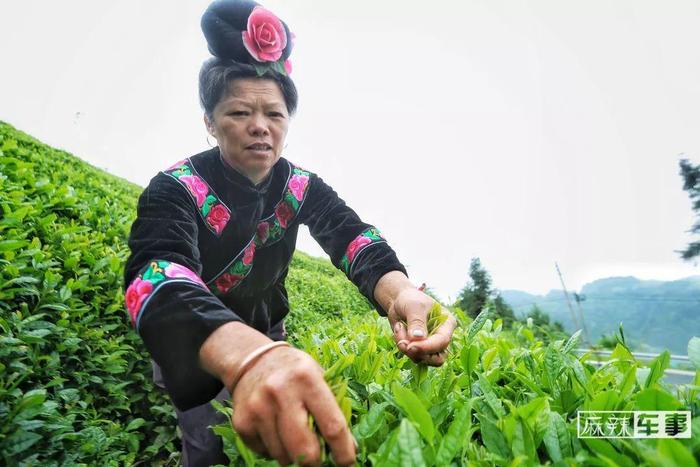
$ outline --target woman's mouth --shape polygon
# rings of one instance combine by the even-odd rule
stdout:
[[[253,143],[245,148],[251,150],[256,151],[268,151],[272,149],[272,146],[266,143]]]

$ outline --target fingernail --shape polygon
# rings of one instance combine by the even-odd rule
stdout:
[[[394,333],[397,334],[400,332],[401,327],[401,323],[400,322],[396,322],[394,326]]]
[[[420,329],[414,329],[411,331],[411,335],[414,337],[424,337],[425,335],[424,331]]]

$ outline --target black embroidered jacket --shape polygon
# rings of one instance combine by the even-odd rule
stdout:
[[[137,215],[129,239],[131,254],[125,267],[126,305],[132,321],[153,358],[161,367],[165,384],[176,407],[184,410],[210,401],[221,389],[222,383],[201,369],[198,363],[199,349],[210,334],[222,324],[232,321],[242,321],[275,339],[282,339],[283,320],[289,310],[284,282],[295,246],[299,223],[303,223],[333,261],[373,304],[380,313],[385,314],[373,296],[375,285],[381,276],[393,270],[406,271],[391,248],[376,228],[363,222],[321,178],[280,158],[264,181],[256,185],[222,160],[217,147],[181,161],[155,176],[139,198]]]

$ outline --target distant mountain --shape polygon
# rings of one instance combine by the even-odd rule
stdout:
[[[688,340],[693,336],[700,335],[700,276],[693,276],[681,280],[671,281],[642,280],[632,277],[613,277],[597,280],[583,286],[579,294],[583,311],[591,340],[597,342],[602,335],[614,333],[622,321],[626,338],[636,350],[658,351],[668,349],[675,354],[686,354]],[[525,315],[535,304],[550,315],[552,320],[561,322],[568,331],[575,329],[563,290],[553,290],[543,296],[516,290],[505,290],[500,293],[518,315]],[[571,305],[578,311],[574,295],[570,292]]]

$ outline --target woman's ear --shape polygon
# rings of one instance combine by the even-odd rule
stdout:
[[[206,128],[209,134],[216,137],[214,128],[213,123],[208,117],[205,112],[203,117]]]

